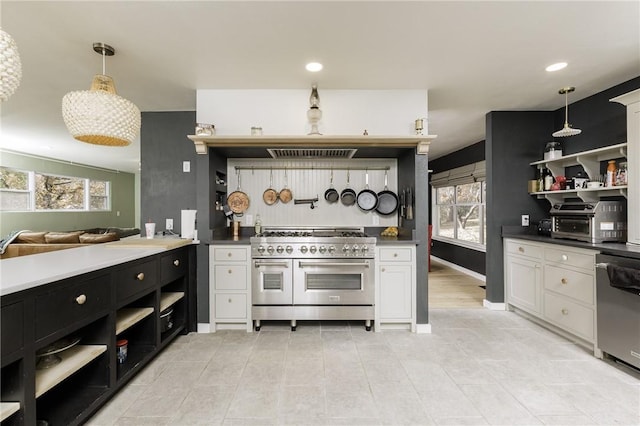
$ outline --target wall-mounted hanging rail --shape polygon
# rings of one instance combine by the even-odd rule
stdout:
[[[385,171],[389,171],[391,167],[387,166],[372,166],[368,167],[356,166],[355,167],[341,166],[329,167],[331,166],[272,166],[274,167],[266,166],[235,166],[235,170],[304,170],[344,170],[351,171],[360,170],[379,171],[377,170]]]

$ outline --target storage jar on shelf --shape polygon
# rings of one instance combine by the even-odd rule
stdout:
[[[610,187],[615,186],[616,184],[617,169],[615,160],[610,160],[609,159],[607,168],[605,186]]]

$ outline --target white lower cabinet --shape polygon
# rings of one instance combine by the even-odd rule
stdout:
[[[252,322],[250,314],[251,294],[250,247],[234,245],[211,245],[210,250],[210,298],[211,302],[210,313],[210,328],[213,333],[219,329],[234,329],[245,328],[248,332],[252,331]]]
[[[378,332],[383,328],[406,328],[414,332],[416,327],[416,291],[415,268],[415,246],[390,246],[376,247],[376,259],[377,263],[376,278],[376,308],[375,328]]]
[[[579,339],[591,345],[595,344],[596,311],[595,296],[595,256],[598,251],[551,244],[513,239],[504,239],[506,298],[509,307],[524,311],[554,328]]]

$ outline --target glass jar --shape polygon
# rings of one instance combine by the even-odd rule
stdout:
[[[628,184],[627,175],[627,162],[621,162],[619,165],[618,170],[616,176],[616,185],[619,186],[624,186]]]

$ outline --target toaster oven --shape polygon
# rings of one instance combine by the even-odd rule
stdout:
[[[552,220],[551,237],[571,239],[593,243],[610,242],[625,242],[627,237],[627,215],[624,201],[598,201],[593,203],[585,202],[569,202],[554,204],[550,211]]]

